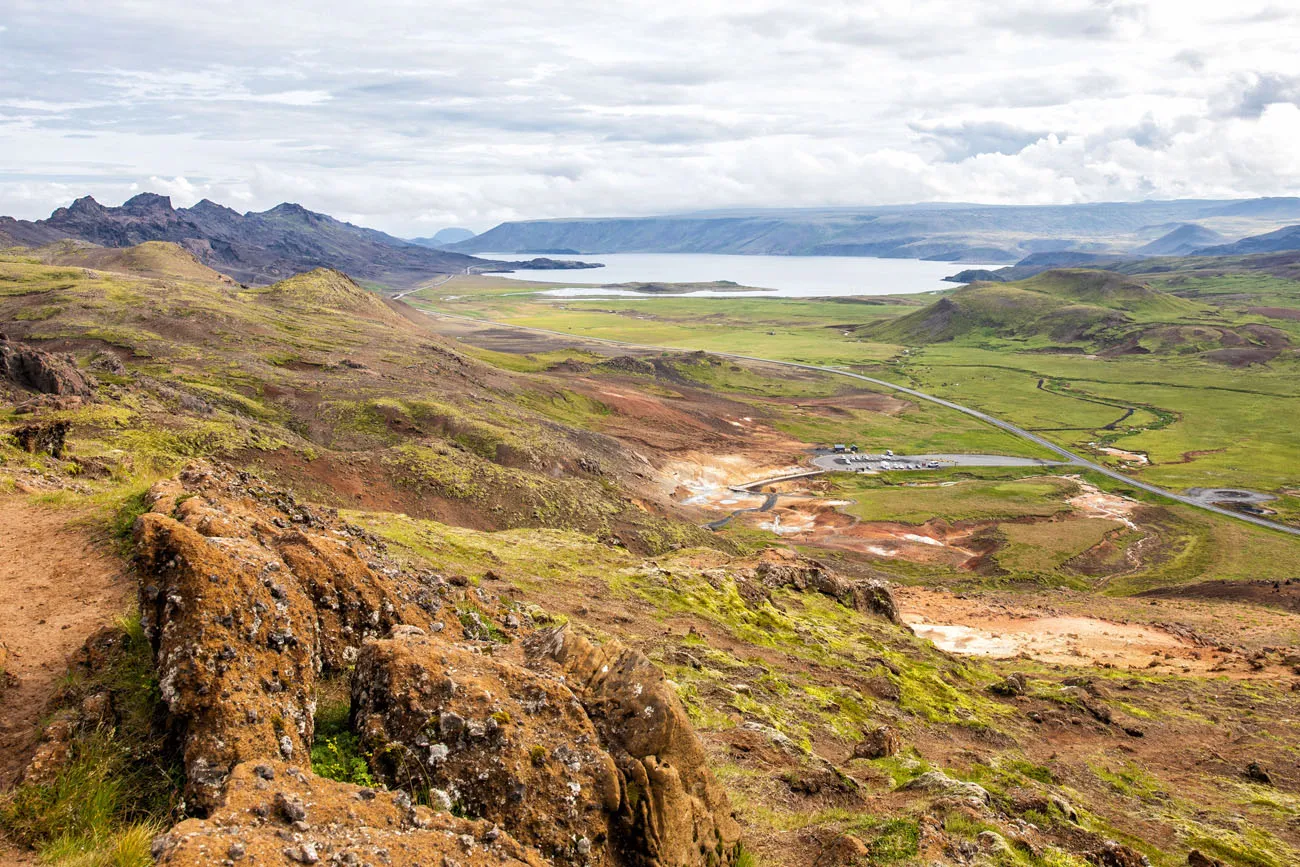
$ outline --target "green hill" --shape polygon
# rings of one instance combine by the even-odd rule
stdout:
[[[910,345],[949,341],[967,337],[994,337],[1046,344],[1081,344],[1100,349],[1136,340],[1153,327],[1192,323],[1202,324],[1217,317],[1211,309],[1114,272],[1080,269],[1049,271],[1016,283],[975,283],[958,290],[931,305],[897,319],[876,325],[862,332],[868,339]]]
[[[102,247],[73,239],[64,239],[39,250],[42,259],[50,264],[87,267],[95,270],[158,278],[167,278],[233,284],[233,280],[202,263],[194,254],[175,243],[159,241],[146,242],[133,247],[119,248]]]
[[[1130,277],[1108,271],[1088,269],[1061,269],[1048,271],[1017,283],[1004,285],[1072,302],[1083,303],[1133,313],[1154,313],[1197,314],[1203,312],[1199,305],[1185,301]]]
[[[320,268],[289,278],[262,289],[253,290],[255,295],[282,308],[341,312],[386,321],[400,320],[400,316],[389,308],[379,296],[364,289],[344,273],[331,269]]]
[[[1128,320],[1122,313],[1093,305],[1073,304],[1039,293],[997,284],[975,284],[918,311],[869,330],[864,335],[875,340],[904,344],[921,344],[947,341],[978,332],[988,332],[999,336],[1024,338],[1048,333],[1059,340],[1083,339],[1096,328],[1119,325]]]

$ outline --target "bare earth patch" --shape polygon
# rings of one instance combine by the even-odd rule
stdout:
[[[0,639],[7,651],[5,678],[9,681],[0,694],[0,790],[10,786],[28,758],[38,733],[36,726],[63,673],[69,657],[94,630],[126,612],[134,594],[134,584],[127,576],[122,561],[94,542],[89,531],[74,524],[75,516],[68,512],[36,507],[19,498],[0,499]]]
[[[1081,493],[1067,501],[1073,508],[1089,517],[1104,518],[1119,521],[1132,529],[1138,529],[1132,518],[1133,511],[1139,504],[1134,500],[1117,495],[1103,492],[1095,486],[1084,481],[1080,477],[1072,476],[1081,489]]]
[[[1278,677],[1278,671],[1250,666],[1241,652],[1208,645],[1187,629],[1180,632],[1154,625],[1055,611],[1047,611],[955,595],[947,592],[914,587],[896,589],[901,616],[919,637],[932,641],[936,647],[951,653],[997,659],[1030,658],[1041,663],[1202,675],[1219,674],[1237,678]]]

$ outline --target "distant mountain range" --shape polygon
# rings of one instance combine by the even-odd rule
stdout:
[[[49,219],[33,222],[0,218],[0,245],[39,246],[69,237],[114,249],[151,241],[171,241],[185,248],[208,266],[247,284],[269,284],[321,266],[338,269],[361,281],[398,288],[414,285],[435,275],[493,269],[504,264],[456,253],[419,246],[375,230],[362,228],[287,202],[265,212],[242,213],[204,199],[191,208],[174,209],[168,197],[148,193],[137,195],[118,207],[105,207],[90,197],[78,198],[71,206],[56,210]]]
[[[927,204],[860,208],[717,211],[639,218],[562,219],[504,223],[478,236],[449,245],[447,249],[464,253],[563,250],[584,254],[635,252],[869,256],[975,262],[1017,262],[1029,254],[1060,250],[1113,254],[1131,252],[1190,223],[1213,235],[1207,243],[1274,229],[1284,221],[1300,221],[1300,198],[1272,198],[1234,201],[1212,200],[1085,204],[1057,206],[996,206],[965,204]]]
[[[1300,225],[1292,225],[1272,232],[1242,239],[1234,243],[1207,247],[1198,251],[1198,255],[1217,256],[1251,255],[1255,254],[1279,252],[1300,249]]]
[[[1245,238],[1233,243],[1205,246],[1197,242],[1223,240],[1222,235],[1188,223],[1152,242],[1127,253],[1089,253],[1060,251],[1031,254],[1013,265],[996,269],[966,269],[943,279],[956,283],[1020,281],[1056,268],[1086,268],[1127,271],[1152,268],[1153,264],[1141,265],[1146,260],[1157,258],[1237,257],[1250,255],[1258,259],[1263,254],[1300,251],[1300,225],[1289,226],[1275,231]],[[1155,267],[1163,267],[1166,263],[1153,263]]]
[[[409,239],[410,243],[420,246],[435,248],[441,248],[456,243],[468,240],[474,237],[475,233],[469,229],[453,227],[438,230],[432,237],[420,237]]]
[[[337,268],[360,282],[405,289],[439,274],[509,270],[520,265],[474,257],[475,253],[503,251],[548,256],[630,252],[869,256],[963,262],[1016,263],[1008,268],[968,270],[954,276],[953,281],[1023,279],[1053,267],[1106,267],[1146,256],[1239,255],[1300,248],[1300,227],[1283,225],[1300,221],[1300,198],[1275,198],[1229,201],[1192,200],[1052,206],[993,206],[966,204],[927,204],[862,208],[719,211],[657,217],[572,219],[504,223],[480,235],[452,228],[410,242],[287,203],[262,212],[241,213],[207,200],[188,208],[174,208],[167,197],[144,192],[118,207],[107,207],[86,196],[34,223],[0,216],[0,246],[38,246],[69,238],[118,249],[151,240],[177,243],[208,266],[247,284],[267,284],[319,267]],[[526,264],[529,269],[570,269],[584,264],[542,257]]]

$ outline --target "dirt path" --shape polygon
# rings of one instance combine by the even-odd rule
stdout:
[[[129,610],[135,589],[122,561],[93,540],[91,531],[71,524],[77,515],[65,510],[36,507],[19,498],[0,498],[0,642],[7,648],[6,677],[9,682],[0,695],[0,791],[10,786],[28,758],[36,736],[36,725],[66,666],[67,659],[95,629]]]

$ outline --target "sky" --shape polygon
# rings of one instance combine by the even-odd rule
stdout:
[[[109,205],[145,190],[170,195],[178,208],[206,197],[241,210],[263,210],[285,200],[410,238],[455,225],[481,231],[507,219],[656,214],[731,207],[849,206],[934,201],[1038,204],[1193,197],[1223,198],[1300,193],[1300,3],[1276,2],[1038,0],[725,2],[709,0],[530,0],[526,2],[223,0],[0,0],[0,213],[34,220],[86,193]]]

